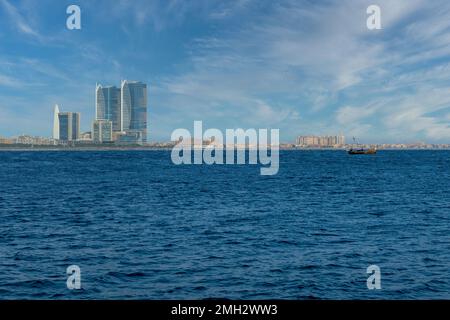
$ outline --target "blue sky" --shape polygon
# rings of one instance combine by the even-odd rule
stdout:
[[[297,135],[343,133],[349,137],[354,135],[364,142],[450,142],[450,2],[418,0],[288,1],[243,0],[229,1],[203,0],[128,1],[112,0],[67,1],[59,0],[0,0],[0,136],[25,134],[51,136],[53,104],[58,103],[63,111],[81,111],[82,131],[88,131],[94,115],[94,93],[96,81],[106,85],[119,85],[121,79],[145,81],[149,87],[149,133],[151,141],[168,141],[173,130],[177,128],[192,129],[194,120],[203,120],[205,128],[280,128],[281,141],[293,141]],[[82,29],[70,31],[66,27],[66,7],[74,3],[81,7]],[[382,30],[368,30],[366,26],[366,9],[371,3],[381,6]]]

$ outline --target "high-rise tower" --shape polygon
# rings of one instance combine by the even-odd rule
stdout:
[[[121,83],[121,131],[135,134],[141,142],[147,142],[147,85],[141,82],[124,80]]]
[[[112,122],[112,127],[113,131],[121,131],[121,89],[113,86],[104,87],[97,83],[96,88],[96,116],[95,120],[108,120]]]
[[[54,109],[53,131],[53,139],[58,140],[60,139],[59,128],[59,107],[56,103]]]
[[[65,141],[75,141],[79,139],[80,133],[80,113],[65,112],[61,112],[58,114],[59,120],[59,139]]]

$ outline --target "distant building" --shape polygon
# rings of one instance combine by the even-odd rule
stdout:
[[[130,139],[134,136],[142,143],[147,141],[147,85],[141,82],[125,80],[121,82],[121,131],[127,133],[127,139]]]
[[[92,141],[92,135],[90,131],[88,132],[84,132],[80,134],[80,139],[78,140],[83,141]]]
[[[124,132],[117,135],[115,143],[119,145],[131,145],[142,144],[143,141],[142,136],[140,132],[133,132],[127,131],[129,132]]]
[[[14,139],[13,143],[25,145],[54,145],[54,139],[45,137],[34,136],[22,135]]]
[[[54,108],[54,112],[53,129],[53,139],[58,140],[59,140],[59,106],[56,104]]]
[[[59,140],[68,141],[75,141],[79,139],[80,135],[80,113],[64,112],[59,112],[58,116],[59,124]]]
[[[121,105],[121,89],[113,86],[104,87],[97,83],[96,90],[96,116],[95,120],[108,120],[112,122],[112,131],[121,131],[121,118],[122,114]]]
[[[113,140],[113,122],[109,120],[97,120],[93,122],[92,134],[92,138],[93,142],[97,143],[112,142]]]
[[[343,146],[345,143],[345,138],[342,134],[338,136],[299,136],[297,139],[296,144],[300,146],[307,147],[334,147]]]
[[[4,138],[5,137],[0,137],[0,144],[12,144],[15,142],[12,139]]]

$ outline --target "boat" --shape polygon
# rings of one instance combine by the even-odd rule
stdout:
[[[373,147],[369,148],[355,147],[357,148],[352,147],[349,151],[348,149],[348,154],[353,155],[359,155],[372,154],[376,154],[377,152],[376,148]],[[353,137],[353,140],[356,144],[356,141],[355,137]],[[357,145],[359,145],[358,143]]]
[[[375,148],[363,149],[365,148],[360,148],[356,149],[352,148],[349,151],[348,149],[348,154],[354,155],[363,154],[376,154],[377,150]]]

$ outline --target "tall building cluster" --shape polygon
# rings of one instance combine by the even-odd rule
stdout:
[[[90,141],[96,143],[141,144],[147,142],[147,84],[137,81],[133,81],[123,80],[120,87],[96,85],[95,98],[95,118],[92,124],[92,130],[89,136],[85,133],[80,136],[79,127],[80,113],[60,112],[59,106],[55,105],[54,118],[53,139],[61,141]]]
[[[330,147],[341,146],[345,145],[345,138],[342,134],[337,136],[301,136],[297,137],[297,139],[296,144],[300,146],[307,147]]]

